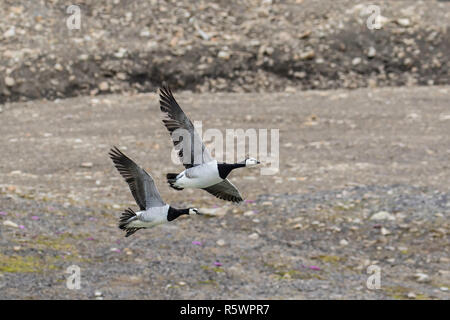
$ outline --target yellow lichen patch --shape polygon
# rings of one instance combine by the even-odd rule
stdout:
[[[197,284],[202,285],[209,285],[216,286],[217,288],[218,284],[215,280],[201,280],[203,281],[198,281]]]
[[[413,290],[412,289],[400,286],[387,286],[389,287],[384,287],[383,290],[392,298],[402,300],[409,299],[424,300],[428,300],[432,299],[428,296],[424,294],[415,294],[413,298],[408,298],[408,293],[412,292]]]
[[[67,235],[60,235],[59,237],[39,236],[35,238],[25,240],[17,241],[20,245],[42,251],[56,251],[64,255],[68,253],[72,255],[78,255],[78,251],[75,246],[75,245],[67,242]]]
[[[325,263],[330,263],[335,265],[341,262],[346,259],[341,257],[330,255],[321,255],[319,256],[313,257],[313,259],[317,259]]]
[[[206,270],[213,271],[217,273],[221,273],[225,271],[222,268],[218,267],[217,267],[201,266],[201,269]]]
[[[37,257],[29,256],[24,257],[16,255],[10,256],[0,254],[0,271],[3,272],[20,273],[37,272],[41,272],[47,269],[55,269],[56,267],[48,263],[42,259]]]

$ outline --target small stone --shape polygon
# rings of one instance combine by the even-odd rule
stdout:
[[[217,240],[216,244],[219,246],[224,246],[226,244],[225,240],[221,239]]]
[[[253,216],[255,214],[254,211],[250,210],[245,212],[244,211],[244,216]]]
[[[98,297],[102,296],[102,292],[97,290],[97,292],[96,290],[94,294],[97,298]]]
[[[440,286],[440,290],[445,292],[449,290],[448,287],[443,287],[445,286],[441,287]]]
[[[127,51],[125,48],[119,48],[119,50],[118,51],[114,53],[114,56],[117,58],[122,58],[126,55]]]
[[[104,81],[99,84],[99,89],[102,91],[107,91],[109,88],[109,86],[108,82]]]
[[[343,239],[339,242],[341,246],[347,246],[349,244],[347,240],[345,239]]]
[[[415,299],[416,298],[416,294],[413,292],[409,292],[407,295],[407,297],[411,299]]]
[[[80,59],[78,60],[84,61],[88,60],[89,56],[86,54],[81,54],[78,58]]]
[[[406,27],[410,26],[410,20],[407,18],[399,18],[401,19],[397,19],[397,23],[402,26]]]
[[[429,282],[431,281],[430,277],[426,274],[422,273],[417,273],[413,276],[416,278],[417,282],[421,282],[424,283]]]
[[[93,163],[91,162],[83,162],[80,166],[83,168],[91,168],[93,167]]]
[[[311,49],[312,50],[304,51],[306,52],[301,52],[299,57],[300,57],[301,60],[306,60],[313,59],[315,56],[315,51]]]
[[[5,80],[5,85],[9,87],[11,87],[15,85],[15,81],[14,78],[7,76],[6,78],[5,76],[4,82]]]
[[[218,56],[219,58],[227,60],[229,59],[231,55],[230,54],[228,51],[225,51],[221,50],[220,52],[219,50]]]
[[[222,216],[226,215],[227,211],[228,211],[227,207],[219,207],[217,208],[199,208],[199,212],[200,212],[205,215],[210,216]]]
[[[295,72],[293,73],[294,77],[302,79],[306,77],[306,72]]]
[[[120,72],[116,74],[116,77],[120,80],[125,80],[127,79],[127,75],[123,72]]]
[[[17,224],[9,220],[7,220],[2,223],[4,224],[2,225],[16,228],[20,227]]]
[[[395,220],[395,216],[389,213],[390,212],[383,211],[379,211],[381,212],[376,213],[370,217],[370,220]]]
[[[352,64],[355,65],[357,65],[361,63],[362,59],[360,57],[356,57],[352,60]]]
[[[287,86],[284,91],[288,93],[295,93],[297,91],[296,88],[291,86]]]
[[[150,35],[151,35],[149,30],[147,29],[142,29],[144,30],[141,30],[139,35],[141,36],[139,37],[150,37]]]
[[[251,233],[253,234],[249,235],[249,238],[253,240],[255,240],[259,238],[259,237],[258,233]]]
[[[187,285],[185,284],[187,283],[183,281],[179,281],[178,284],[178,285],[183,286]]]
[[[383,227],[381,229],[381,234],[384,235],[388,235],[392,233],[387,229]]]
[[[58,71],[62,71],[63,69],[62,65],[58,63],[54,65],[54,69]]]
[[[10,27],[6,32],[5,31],[3,35],[5,38],[9,38],[15,36],[16,32],[15,31],[15,27],[14,26]]]
[[[370,47],[367,54],[368,57],[371,58],[375,57],[376,53],[376,49],[374,47]]]

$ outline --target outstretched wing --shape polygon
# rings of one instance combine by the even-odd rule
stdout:
[[[151,207],[164,206],[165,204],[161,197],[153,179],[148,173],[120,151],[117,147],[112,148],[109,153],[109,154],[117,169],[122,176],[126,181],[136,202],[140,208],[140,210],[145,210]]]
[[[171,135],[174,144],[180,158],[185,168],[189,168],[209,162],[213,160],[209,152],[203,143],[201,138],[196,131],[192,123],[177,103],[169,87],[164,87],[159,90],[160,100],[160,110],[165,113],[168,117],[162,121]],[[181,137],[186,136],[190,138],[185,141]]]
[[[203,189],[220,199],[237,203],[241,202],[243,200],[241,195],[237,189],[228,179],[224,179],[223,181],[219,183],[209,187]]]

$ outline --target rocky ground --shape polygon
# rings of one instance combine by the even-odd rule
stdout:
[[[8,103],[2,106],[0,133],[0,299],[69,299],[265,298],[270,299],[449,299],[450,273],[449,268],[450,158],[450,86],[425,87],[262,93],[209,93],[175,92],[179,102],[194,120],[204,120],[203,128],[257,128],[280,129],[280,170],[272,175],[260,175],[259,168],[232,172],[231,179],[242,191],[247,201],[239,206],[227,204],[201,191],[177,192],[169,189],[164,180],[164,173],[181,168],[170,161],[171,141],[162,124],[156,94],[108,95],[57,100]],[[116,225],[121,211],[128,206],[136,208],[129,191],[107,156],[108,149],[115,144],[153,174],[164,199],[177,206],[197,206],[211,215],[180,219],[159,228],[140,231],[126,239]],[[77,265],[81,270],[81,289],[72,291],[66,287],[67,267]],[[367,289],[367,268],[372,265],[380,266],[381,289]]]
[[[141,92],[152,92],[165,80],[175,88],[200,92],[272,92],[301,90],[414,85],[444,85],[450,83],[449,62],[450,42],[448,28],[450,17],[450,2],[435,0],[376,1],[380,8],[380,29],[369,30],[366,24],[375,22],[365,10],[374,1],[332,0],[292,0],[282,1],[268,0],[228,1],[90,0],[78,1],[81,12],[81,29],[70,30],[65,24],[69,16],[67,9],[73,1],[44,0],[28,1],[27,0],[2,1],[0,8],[0,102],[21,101],[39,98],[52,99],[82,95],[96,95],[108,93]]]

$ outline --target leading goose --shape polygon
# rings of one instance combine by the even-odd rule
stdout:
[[[151,228],[158,225],[172,221],[182,215],[191,215],[200,214],[196,208],[176,209],[165,203],[162,199],[153,179],[148,173],[120,151],[117,147],[110,150],[109,154],[117,169],[128,184],[133,196],[141,211],[135,212],[130,208],[126,209],[119,221],[119,228],[126,231],[126,238],[140,229]]]
[[[233,164],[219,163],[213,159],[195,129],[192,123],[180,107],[174,97],[171,91],[168,87],[164,87],[159,90],[160,100],[160,109],[168,117],[162,121],[171,135],[174,145],[178,150],[178,154],[182,162],[186,169],[179,174],[173,173],[167,173],[167,180],[170,186],[177,190],[181,190],[185,188],[200,188],[221,199],[238,203],[243,200],[241,195],[237,189],[227,178],[231,171],[237,168],[257,166],[260,162],[253,158],[248,158],[242,162]],[[184,141],[180,139],[179,135],[183,136],[183,132],[187,133],[190,137],[190,141]]]

